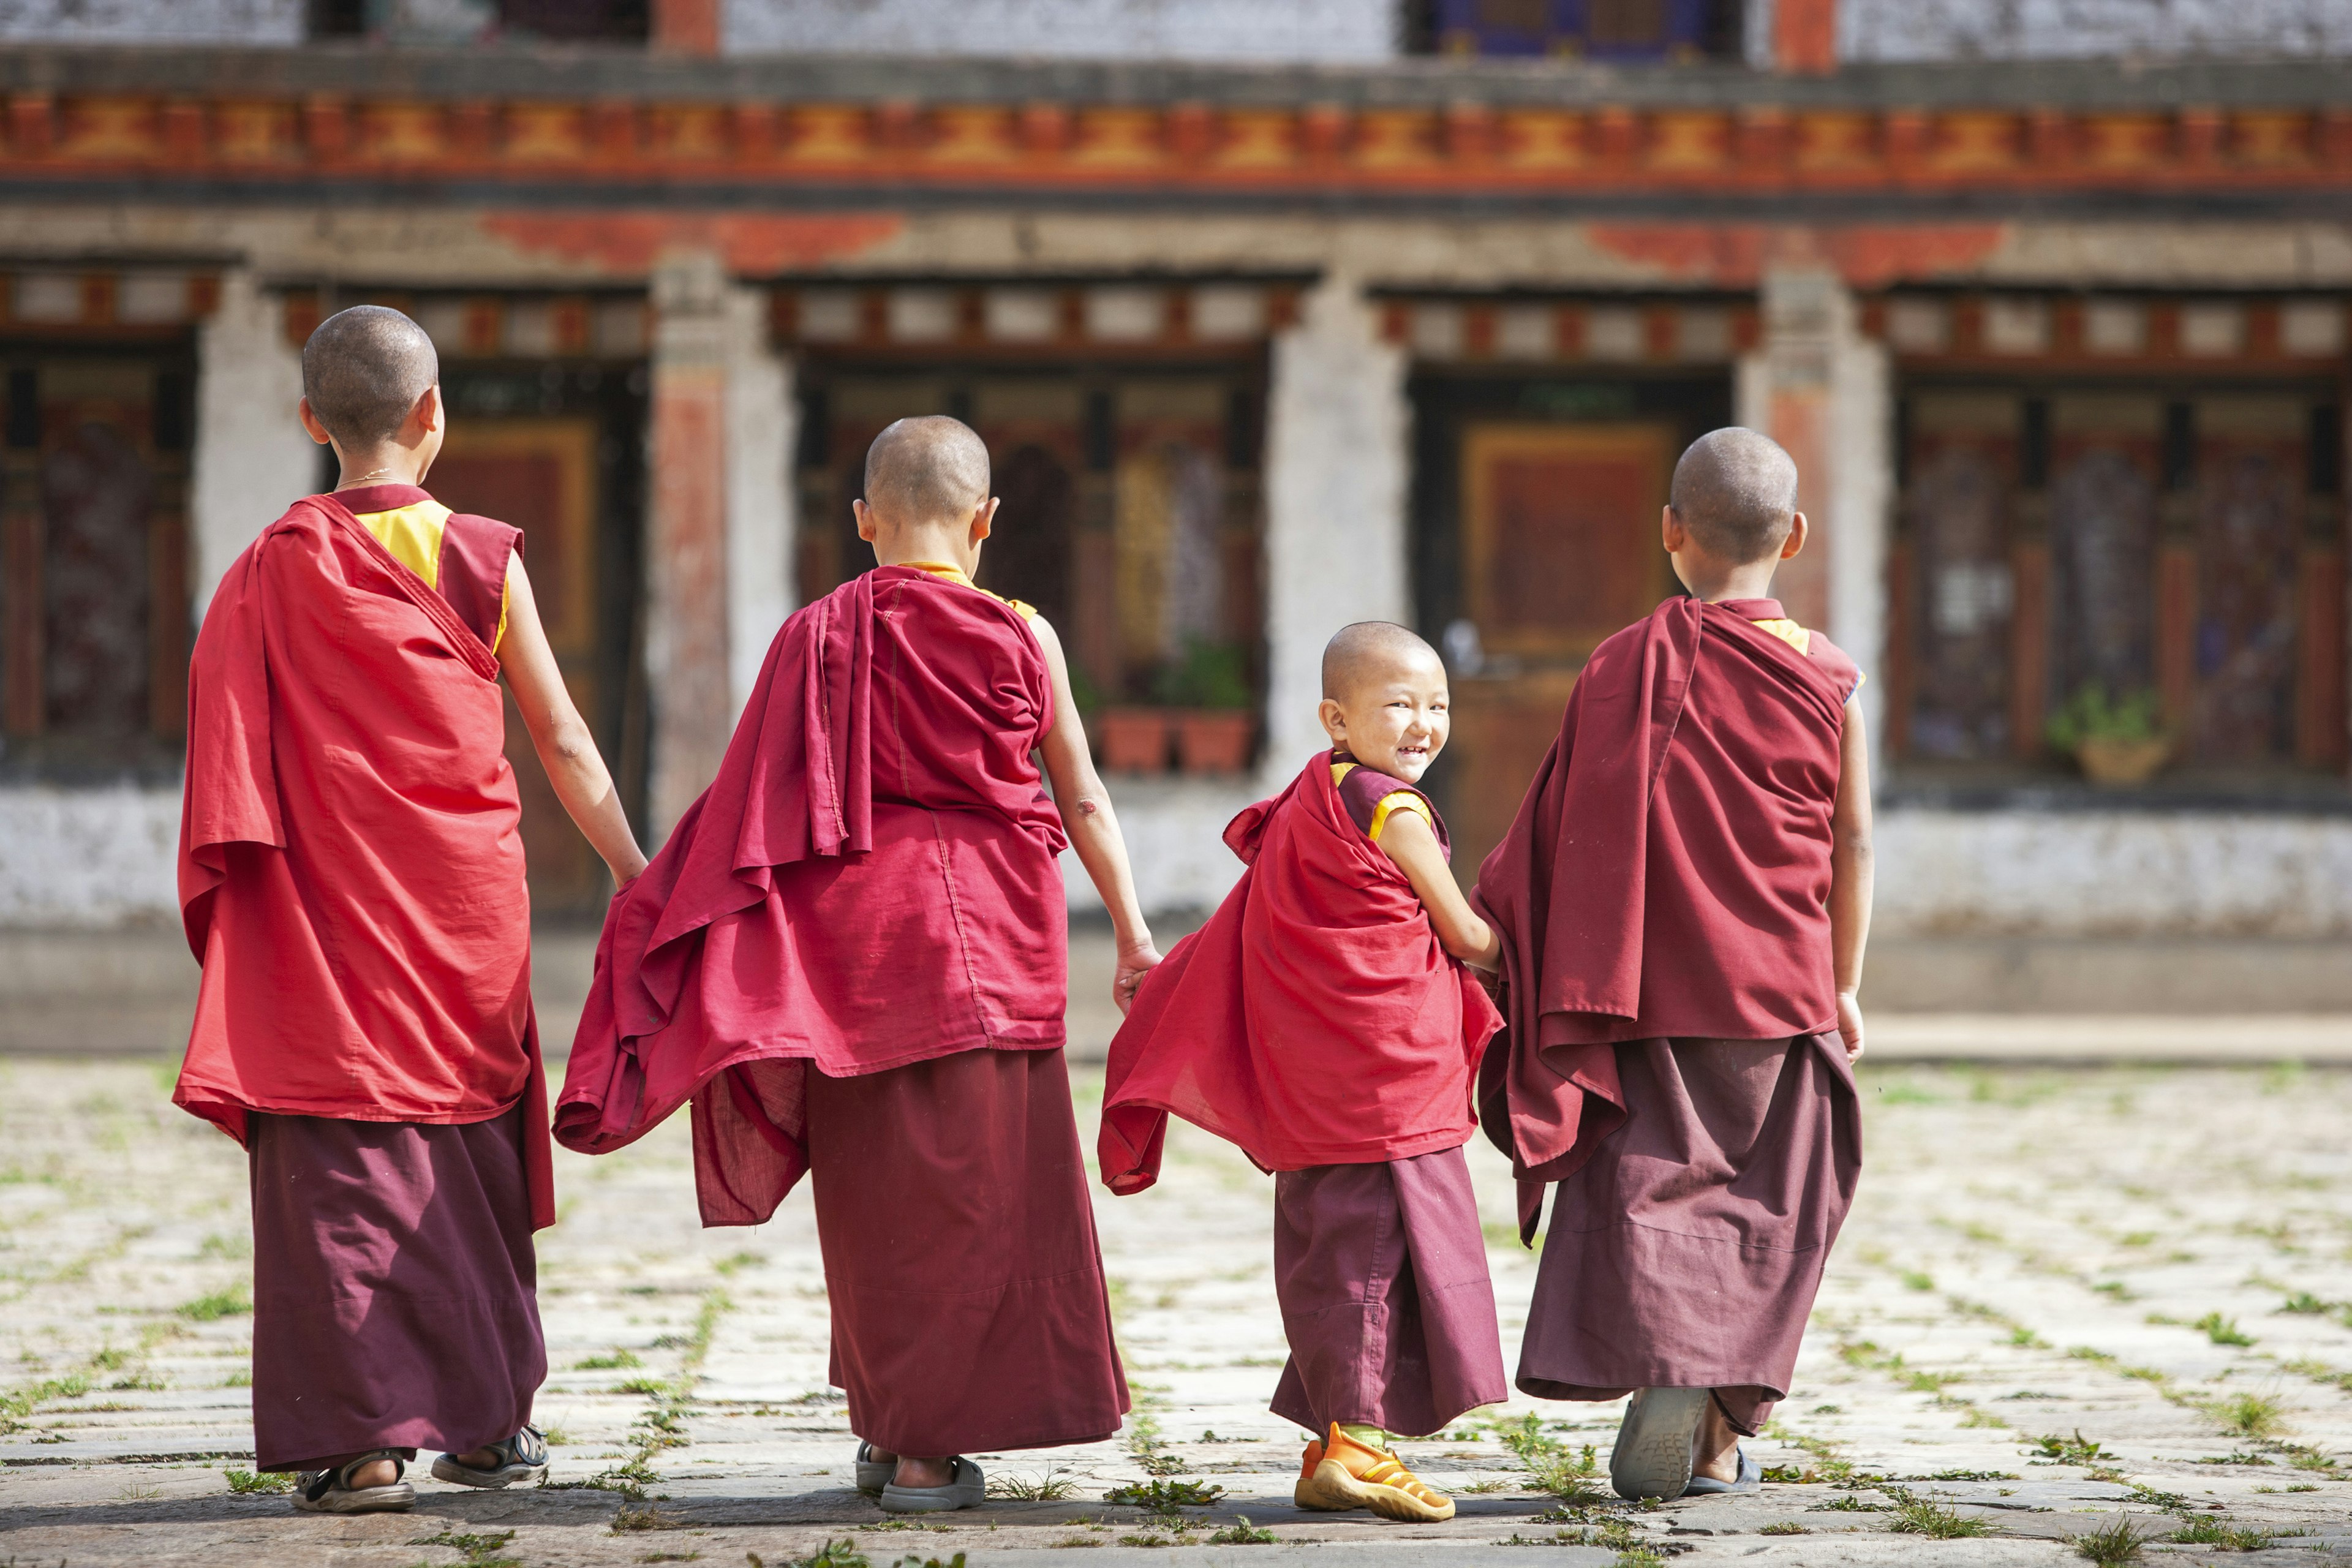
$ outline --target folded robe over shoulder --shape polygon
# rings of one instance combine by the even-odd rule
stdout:
[[[1250,806],[1230,823],[1223,838],[1248,868],[1207,925],[1180,942],[1147,978],[1110,1051],[1097,1156],[1103,1181],[1117,1193],[1139,1192],[1156,1181],[1168,1114],[1176,1114],[1238,1145],[1264,1170],[1401,1160],[1463,1144],[1475,1128],[1468,1091],[1480,1054],[1500,1020],[1480,984],[1444,950],[1408,878],[1351,818],[1332,779],[1331,757],[1319,753],[1279,797]]]
[[[914,568],[888,566],[861,576],[792,616],[775,638],[713,784],[686,813],[647,870],[614,900],[555,1121],[564,1145],[593,1154],[625,1145],[693,1098],[698,1182],[706,1224],[763,1221],[804,1170],[801,1063],[835,1078],[859,1076],[973,1048],[1052,1049],[1064,1044],[1067,919],[1058,859],[1065,833],[1033,759],[1053,719],[1051,679],[1036,637],[1003,600]]]
[[[1522,1227],[1530,1235],[1541,1184],[1573,1173],[1626,1117],[1613,1042],[1650,1038],[1785,1039],[1836,1026],[1828,908],[1831,822],[1839,780],[1844,706],[1859,678],[1850,659],[1815,634],[1806,653],[1753,622],[1780,616],[1773,601],[1713,603],[1675,597],[1596,649],[1572,692],[1559,737],[1537,773],[1511,830],[1481,868],[1475,898],[1501,937],[1508,1048],[1488,1053],[1479,1094],[1488,1136],[1512,1156],[1521,1181]]]
[[[187,765],[177,871],[185,931],[204,971],[194,1024],[174,1101],[244,1142],[248,1111],[366,1121],[452,1124],[488,1121],[523,1102],[526,1170],[535,1226],[554,1220],[543,1086],[529,986],[529,909],[516,784],[504,756],[504,711],[491,637],[499,595],[485,584],[502,572],[520,535],[487,519],[451,518],[450,534],[480,558],[445,569],[456,598],[426,584],[373,538],[333,495],[300,500],[229,566],[206,614],[191,662]]]

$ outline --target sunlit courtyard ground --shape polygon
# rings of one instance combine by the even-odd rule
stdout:
[[[759,1230],[698,1230],[683,1121],[617,1157],[558,1157],[562,1222],[541,1237],[541,1300],[554,1367],[539,1414],[558,1444],[549,1489],[477,1495],[421,1478],[414,1513],[339,1521],[296,1514],[251,1478],[246,1369],[250,1323],[245,1162],[234,1145],[168,1106],[165,1066],[21,1059],[0,1064],[0,1563],[33,1564],[778,1564],[817,1561],[1015,1563],[1290,1562],[1272,1542],[1328,1563],[2051,1563],[2083,1562],[2075,1542],[2105,1531],[2112,1561],[2184,1562],[2316,1563],[2352,1548],[2352,1074],[2280,1068],[1874,1068],[1864,1074],[1869,1117],[1863,1194],[1830,1268],[1794,1390],[1760,1454],[1774,1479],[1758,1497],[1630,1509],[1602,1495],[1617,1407],[1512,1403],[1404,1452],[1462,1504],[1456,1521],[1433,1529],[1299,1513],[1289,1501],[1299,1436],[1264,1409],[1284,1352],[1270,1278],[1269,1183],[1226,1146],[1180,1129],[1164,1184],[1141,1197],[1097,1201],[1118,1321],[1139,1407],[1121,1438],[1082,1449],[979,1458],[1013,1496],[920,1529],[890,1522],[850,1487],[853,1439],[826,1375],[826,1303],[806,1194]],[[1499,1158],[1475,1145],[1508,1354],[1514,1355],[1535,1266],[1509,1235],[1510,1185]],[[1081,1068],[1080,1128],[1091,1140],[1099,1075]]]

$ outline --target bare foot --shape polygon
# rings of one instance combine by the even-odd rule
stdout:
[[[395,1485],[400,1477],[400,1468],[390,1460],[376,1460],[352,1470],[348,1485],[354,1490]]]
[[[901,1488],[929,1489],[948,1486],[954,1480],[952,1461],[949,1458],[920,1458],[899,1455],[892,1483]]]
[[[451,1456],[455,1463],[467,1468],[480,1470],[491,1470],[499,1468],[503,1462],[500,1456],[488,1447],[483,1447],[461,1455]]]
[[[1739,1468],[1738,1450],[1739,1434],[1727,1423],[1713,1398],[1708,1399],[1693,1439],[1693,1475],[1724,1482],[1737,1482]]]

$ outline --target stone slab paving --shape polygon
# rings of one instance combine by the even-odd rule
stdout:
[[[2147,1536],[2244,1531],[2235,1541],[2146,1545],[2139,1562],[2315,1563],[2352,1549],[2352,1075],[2292,1068],[1972,1068],[1899,1063],[1864,1071],[1869,1151],[1862,1199],[1832,1265],[1793,1394],[1759,1454],[1780,1478],[1758,1497],[1640,1508],[1538,1490],[1528,1452],[1573,1494],[1584,1447],[1603,1466],[1619,1410],[1517,1400],[1405,1452],[1462,1503],[1457,1520],[1433,1529],[1300,1513],[1288,1500],[1299,1436],[1264,1409],[1283,1353],[1269,1271],[1269,1184],[1227,1147],[1180,1128],[1161,1186],[1135,1199],[1097,1198],[1117,1317],[1139,1407],[1120,1438],[1073,1450],[981,1458],[999,1481],[1033,1494],[923,1528],[888,1521],[849,1487],[853,1439],[825,1376],[826,1303],[806,1197],[759,1229],[698,1229],[683,1122],[601,1162],[559,1154],[562,1222],[542,1237],[542,1304],[555,1367],[539,1409],[558,1441],[551,1489],[479,1495],[422,1479],[415,1512],[343,1521],[293,1514],[282,1496],[250,1492],[246,1368],[250,1321],[244,1162],[232,1144],[167,1106],[165,1065],[20,1059],[0,1064],[0,1566],[698,1563],[752,1568],[831,1560],[884,1564],[1251,1564],[1299,1558],[1385,1568],[1558,1563],[2011,1565],[2082,1562],[2068,1539],[2122,1523]],[[1510,1237],[1507,1171],[1474,1145],[1508,1352],[1515,1349],[1535,1268]],[[1212,1505],[1157,1516],[1104,1494],[1152,1481],[1220,1491]],[[1082,1069],[1080,1124],[1091,1133],[1099,1077]]]

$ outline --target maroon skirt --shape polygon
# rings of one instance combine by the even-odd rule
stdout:
[[[1558,1184],[1526,1330],[1517,1384],[1528,1394],[1558,1400],[1611,1400],[1642,1387],[1713,1388],[1732,1424],[1752,1434],[1786,1394],[1823,1267],[1854,1194],[1861,1163],[1860,1118],[1853,1079],[1839,1037],[1828,1034],[1775,1041],[1653,1039],[1619,1043],[1615,1053],[1630,1118],[1578,1172]]]
[[[1370,1424],[1410,1436],[1433,1433],[1469,1409],[1506,1401],[1509,1394],[1482,1228],[1465,1152],[1459,1147],[1392,1162],[1318,1166],[1276,1175],[1275,1275],[1290,1353],[1272,1402],[1273,1412],[1321,1435],[1332,1422]]]
[[[1092,1442],[1115,1434],[1130,1402],[1112,1334],[1105,1281],[1062,1050],[978,1048],[872,1074],[834,1079],[810,1069],[804,1078],[805,1139],[832,1317],[832,1383],[846,1391],[851,1428],[882,1450],[921,1458]]]
[[[251,1113],[248,1138],[255,1248],[253,1401],[257,1469],[319,1469],[373,1450],[464,1452],[513,1435],[528,1419],[547,1364],[535,1298],[535,1265],[520,1108],[486,1121],[451,1126]]]

